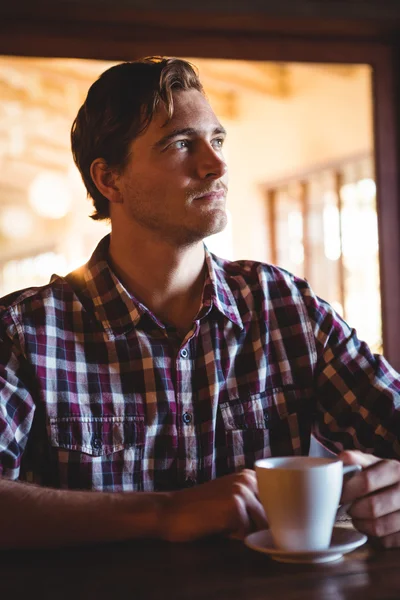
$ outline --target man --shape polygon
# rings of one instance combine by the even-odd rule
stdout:
[[[95,208],[94,219],[111,219],[112,234],[99,244],[88,264],[65,278],[55,276],[49,285],[12,294],[0,302],[0,511],[3,516],[0,537],[1,547],[45,546],[157,536],[171,541],[195,539],[210,534],[242,535],[266,525],[252,468],[255,460],[266,455],[308,454],[311,433],[348,463],[359,463],[365,468],[345,485],[343,497],[358,528],[389,546],[400,545],[400,379],[382,357],[374,356],[332,309],[314,295],[306,283],[275,267],[249,261],[230,263],[212,256],[204,247],[202,239],[223,229],[226,224],[227,169],[223,156],[224,130],[211,109],[194,69],[183,60],[157,58],[118,65],[105,72],[92,86],[72,128],[72,151]]]

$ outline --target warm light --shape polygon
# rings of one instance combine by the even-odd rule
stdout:
[[[290,211],[288,215],[288,234],[291,239],[302,240],[303,236],[303,217],[300,211]]]
[[[356,184],[346,184],[341,187],[340,192],[341,197],[344,203],[348,203],[350,204],[356,201],[358,196]]]
[[[337,206],[328,205],[323,208],[324,254],[330,260],[335,261],[339,259],[341,254],[340,233],[340,218]]]
[[[364,200],[371,201],[375,198],[376,190],[376,185],[374,180],[370,178],[365,178],[355,183],[347,184],[343,185],[340,191],[341,197],[344,203],[352,204],[358,200]]]
[[[27,237],[33,230],[33,220],[32,216],[25,208],[16,206],[7,206],[0,212],[0,232],[6,237],[12,239],[22,239]]]
[[[376,185],[373,179],[367,178],[361,180],[357,183],[357,187],[358,195],[362,198],[366,200],[370,200],[370,201],[374,199],[376,194]]]
[[[39,215],[46,218],[57,219],[65,217],[71,208],[72,200],[67,178],[61,175],[50,172],[39,173],[32,183],[29,189],[29,200],[32,206]]]
[[[368,257],[373,256],[377,253],[379,245],[378,240],[377,215],[375,211],[371,208],[365,208],[359,211],[355,208],[344,208],[342,212],[342,241],[343,257],[351,259],[359,259],[363,261]]]
[[[299,242],[295,243],[290,243],[289,253],[289,257],[291,262],[295,265],[300,265],[304,263],[304,248],[303,244]]]
[[[63,255],[52,252],[49,252],[41,254],[33,259],[33,268],[35,275],[45,280],[49,280],[52,274],[66,274],[67,270],[67,262],[65,256]]]
[[[303,217],[301,212],[296,210],[289,211],[289,213],[287,218],[289,251],[289,259],[293,265],[299,266],[304,263],[303,227]]]
[[[9,142],[8,151],[11,156],[16,157],[20,157],[26,149],[26,136],[23,127],[20,125],[15,125],[10,128],[9,135]]]
[[[331,305],[338,314],[343,318],[343,315],[344,313],[342,304],[338,301],[333,301],[332,300]]]
[[[44,285],[48,283],[52,274],[56,273],[62,275],[68,273],[68,266],[64,256],[50,251],[39,255],[20,259],[11,260],[5,263],[1,275],[2,285],[0,291],[0,295],[5,295],[15,290],[30,286],[37,286]]]

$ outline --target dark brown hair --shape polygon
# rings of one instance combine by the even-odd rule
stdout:
[[[88,194],[93,200],[95,211],[91,218],[98,220],[109,218],[109,201],[98,190],[90,174],[90,168],[93,161],[98,158],[103,158],[109,167],[123,170],[128,160],[130,145],[134,138],[146,130],[159,106],[164,104],[169,120],[173,114],[173,91],[195,89],[204,92],[195,68],[187,61],[175,58],[149,57],[137,61],[122,63],[105,71],[89,89],[88,94],[73,123],[71,131],[71,144],[74,161],[80,172]]]

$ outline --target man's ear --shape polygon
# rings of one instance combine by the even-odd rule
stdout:
[[[118,173],[116,169],[111,169],[103,158],[98,158],[93,161],[90,168],[90,173],[93,181],[100,193],[111,202],[116,203],[123,203],[122,195],[119,188],[118,181]]]

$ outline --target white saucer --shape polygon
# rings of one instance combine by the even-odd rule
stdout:
[[[280,562],[293,563],[307,563],[311,564],[331,562],[340,560],[344,554],[349,552],[362,545],[367,541],[367,537],[356,530],[339,527],[334,527],[330,546],[326,549],[318,551],[300,552],[286,551],[275,547],[270,530],[264,530],[256,532],[247,536],[244,541],[247,546],[256,551],[267,554],[273,559]]]

